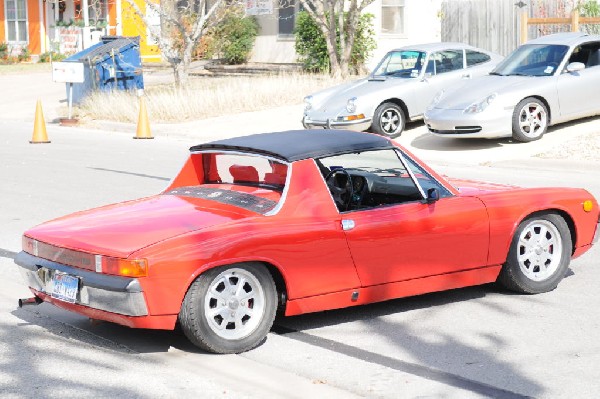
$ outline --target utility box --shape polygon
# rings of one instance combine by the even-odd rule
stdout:
[[[93,91],[132,90],[140,90],[144,89],[143,77],[140,54],[139,37],[104,36],[100,42],[63,60],[63,63],[83,63],[84,75],[83,83],[67,83],[67,96],[69,96],[69,85],[72,84],[72,103],[79,103]]]

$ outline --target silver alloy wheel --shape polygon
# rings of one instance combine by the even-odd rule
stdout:
[[[253,333],[259,326],[265,313],[265,293],[259,281],[253,274],[246,270],[238,268],[232,268],[221,273],[211,282],[204,301],[204,315],[212,331],[221,338],[228,340],[238,340],[246,337]]]
[[[560,233],[555,225],[547,220],[540,219],[531,221],[521,232],[518,243],[517,252],[517,258],[520,269],[527,278],[533,281],[543,281],[553,276],[560,264],[563,252],[563,246]]]
[[[401,120],[402,116],[398,114],[397,110],[393,108],[389,108],[384,110],[381,114],[380,121],[380,125],[381,129],[384,133],[388,135],[392,135],[396,133],[401,125]]]
[[[521,109],[519,115],[519,128],[522,134],[530,138],[536,138],[541,135],[545,131],[547,123],[547,114],[545,109],[541,104],[534,102],[527,102]]]

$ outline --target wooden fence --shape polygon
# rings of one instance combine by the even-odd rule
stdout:
[[[532,25],[548,25],[552,24],[565,25],[570,25],[570,31],[575,32],[580,31],[580,24],[600,24],[600,17],[582,17],[577,10],[572,11],[570,18],[529,18],[527,10],[521,11],[520,26],[520,44],[525,43],[528,39],[528,27]]]

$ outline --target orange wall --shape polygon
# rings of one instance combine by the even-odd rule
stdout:
[[[29,41],[28,48],[32,54],[40,54],[41,52],[40,32],[41,26],[40,22],[39,1],[37,0],[27,0],[27,11],[29,28],[28,33],[29,37]]]
[[[0,42],[2,42],[6,41],[5,34],[5,22],[4,24],[5,17],[4,13],[5,5],[3,0],[0,0]]]

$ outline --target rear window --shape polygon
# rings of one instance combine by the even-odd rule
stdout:
[[[208,162],[209,167],[205,172],[205,183],[216,183],[235,184],[257,186],[278,190],[282,190],[286,181],[288,166],[284,163],[269,158],[243,155],[222,153],[216,154],[205,154],[214,157],[214,162]]]

